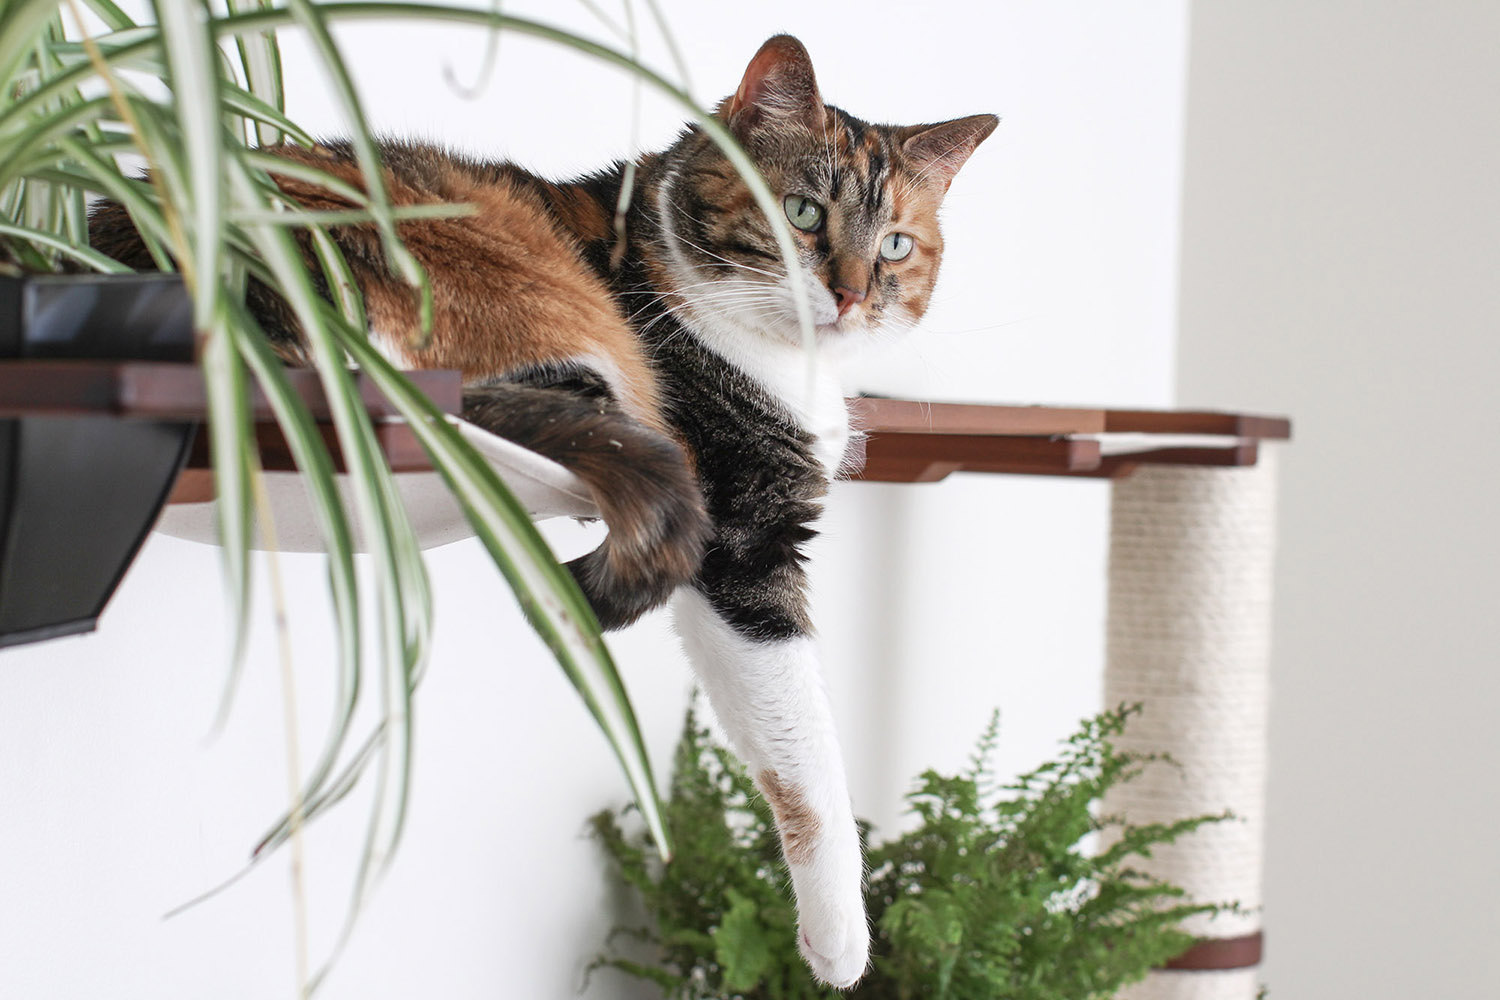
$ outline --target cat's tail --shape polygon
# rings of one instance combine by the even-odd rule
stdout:
[[[711,529],[696,479],[680,444],[625,414],[606,394],[582,395],[566,389],[508,383],[465,388],[463,418],[559,463],[587,483],[609,532],[599,548],[567,564],[605,630],[623,627],[659,605],[697,573]]]

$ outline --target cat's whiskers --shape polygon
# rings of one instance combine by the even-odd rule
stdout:
[[[689,246],[708,257],[721,262],[725,265],[747,270],[773,278],[778,279],[783,276],[768,270],[732,260],[705,248],[675,231],[670,234],[674,239]]]
[[[717,323],[735,326],[754,336],[762,336],[782,330],[792,321],[792,314],[784,302],[776,297],[749,294],[735,295],[703,296],[684,299],[668,306],[642,329],[642,335],[670,316],[678,320],[676,327],[663,342],[663,346],[689,334],[705,316],[712,316]]]
[[[674,290],[658,297],[661,311],[637,331],[642,336],[668,317],[674,318],[706,308],[738,313],[771,314],[773,309],[780,311],[784,304],[764,287],[721,289],[705,295],[685,296]],[[654,302],[646,305],[632,314],[631,320],[658,303]],[[678,301],[667,301],[674,298]]]

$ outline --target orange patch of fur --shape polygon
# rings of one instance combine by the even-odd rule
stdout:
[[[434,299],[433,328],[426,348],[402,348],[402,360],[413,367],[460,369],[466,382],[479,382],[529,367],[598,357],[608,363],[624,410],[655,429],[663,430],[656,379],[632,330],[614,306],[608,289],[580,258],[577,241],[609,232],[605,210],[581,193],[558,186],[557,218],[531,193],[516,190],[507,180],[485,183],[439,160],[425,190],[414,189],[387,173],[391,200],[396,205],[454,202],[474,204],[478,212],[469,216],[398,224],[398,235],[427,272]],[[419,330],[418,295],[379,264],[379,271],[355,258],[350,261],[363,290],[370,326],[396,344],[415,344]],[[318,167],[363,190],[358,166],[317,151],[286,148],[280,154]],[[283,177],[280,186],[310,208],[348,207],[346,202],[327,191]],[[339,243],[368,251],[369,261],[383,261],[373,225],[339,227]]]
[[[893,230],[909,233],[916,239],[919,251],[903,265],[897,265],[902,276],[902,292],[901,305],[913,316],[924,315],[934,289],[943,250],[943,242],[938,224],[938,210],[945,192],[922,181],[915,181],[903,171],[897,174],[892,185]]]
[[[783,784],[775,771],[760,772],[757,783],[772,810],[787,860],[792,863],[803,864],[810,861],[821,827],[818,817],[799,789]]]

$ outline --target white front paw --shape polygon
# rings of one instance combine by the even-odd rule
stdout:
[[[863,899],[863,861],[852,818],[845,818],[845,822],[833,825],[804,859],[789,859],[797,898],[799,922],[799,949],[817,978],[837,988],[849,988],[863,975],[869,960],[870,935]]]
[[[799,949],[815,976],[820,980],[837,988],[850,988],[861,978],[868,964],[870,937],[862,900],[856,900],[850,905],[841,906],[799,905]]]
[[[792,879],[797,902],[799,950],[818,979],[838,988],[848,988],[860,979],[868,962],[870,937],[863,900],[863,861],[856,825],[847,810],[818,809],[800,784],[785,782],[772,770],[760,773],[757,783],[770,804]]]

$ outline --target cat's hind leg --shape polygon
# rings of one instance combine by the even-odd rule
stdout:
[[[710,527],[696,479],[680,444],[623,412],[600,380],[585,371],[529,373],[527,382],[501,381],[465,388],[463,419],[562,464],[589,486],[609,533],[597,549],[567,564],[605,629],[622,628],[663,602],[698,571]]]

